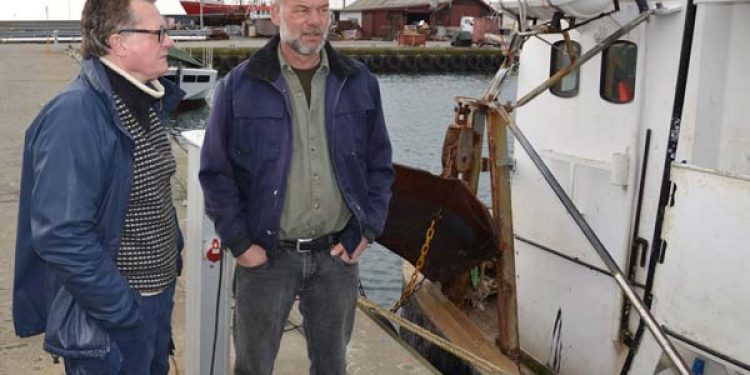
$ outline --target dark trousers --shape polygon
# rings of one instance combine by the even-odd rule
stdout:
[[[141,297],[141,304],[142,322],[135,332],[130,332],[125,336],[110,334],[112,344],[110,351],[104,359],[73,360],[64,359],[66,375],[167,375],[169,371],[169,356],[172,333],[171,318],[174,302],[175,285],[173,285],[160,294],[153,296]]]
[[[346,347],[352,333],[358,289],[358,264],[348,264],[324,251],[298,252],[294,249],[280,248],[268,254],[269,261],[265,264],[254,268],[237,267],[235,272],[236,282],[236,303],[234,333],[236,355],[235,375],[268,375],[272,373],[282,334],[296,296],[299,296],[299,308],[304,320],[304,330],[307,343],[307,352],[311,363],[310,374],[337,375],[346,373]]]

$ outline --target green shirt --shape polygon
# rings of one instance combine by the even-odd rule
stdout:
[[[287,84],[292,105],[293,129],[293,150],[280,226],[279,239],[289,239],[310,238],[340,231],[346,226],[351,214],[339,190],[328,150],[325,128],[325,102],[326,78],[330,71],[325,51],[321,51],[321,62],[313,74],[307,74],[303,71],[297,73],[285,60],[279,47],[277,51],[283,76]],[[300,77],[304,80],[310,79],[308,96],[305,89],[308,82],[302,83]]]

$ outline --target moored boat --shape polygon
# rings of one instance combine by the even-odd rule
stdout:
[[[244,15],[247,9],[248,5],[238,4],[227,4],[222,1],[181,0],[180,3],[188,16],[199,16],[201,13],[201,5],[203,8],[203,15],[206,16]]]
[[[179,112],[199,107],[205,105],[208,97],[216,83],[218,72],[217,70],[209,67],[205,67],[201,62],[189,55],[184,51],[177,48],[171,48],[169,54],[170,67],[163,77],[176,83],[186,93],[177,110]]]
[[[747,125],[750,78],[743,65],[750,55],[749,1],[608,2],[586,1],[535,2],[511,0],[502,4],[520,20],[506,63],[482,98],[457,98],[456,119],[450,124],[443,151],[443,176],[458,179],[476,192],[479,171],[492,171],[492,209],[497,231],[497,250],[473,271],[440,276],[440,286],[415,290],[409,304],[430,320],[427,325],[464,348],[473,341],[484,340],[509,359],[519,359],[542,372],[566,374],[750,374],[750,338],[748,334],[750,302],[750,253],[746,252],[750,222],[750,129]],[[434,246],[427,255],[445,263],[483,251]],[[518,100],[498,103],[498,94],[511,79],[517,81]],[[411,245],[389,247],[416,265],[420,253]],[[424,301],[438,288],[454,309]],[[430,225],[429,217],[411,222],[413,232],[424,233]],[[466,330],[456,333],[455,310],[472,319],[460,319]],[[514,135],[513,153],[503,150],[505,133]],[[433,237],[435,242],[449,223],[436,223]],[[425,212],[444,210],[446,205],[435,201]],[[485,137],[491,146],[482,151]]]

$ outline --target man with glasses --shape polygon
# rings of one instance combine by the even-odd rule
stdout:
[[[157,36],[157,40],[160,44],[166,41],[166,37],[168,36],[168,31],[169,30],[162,26],[158,30],[140,29],[124,29],[118,30],[118,34],[131,33],[138,33],[155,35]]]
[[[295,298],[299,298],[312,374],[346,374],[346,347],[352,332],[358,288],[358,260],[368,245],[383,230],[393,177],[390,142],[384,121],[378,82],[364,65],[337,52],[325,41],[331,18],[328,0],[276,0],[271,9],[272,20],[280,27],[280,32],[248,60],[234,68],[218,85],[203,145],[199,178],[203,188],[207,212],[214,220],[217,232],[236,260],[234,344],[236,349],[235,370],[237,374],[271,374],[283,329]]]
[[[26,132],[17,236],[13,310],[16,333],[24,337],[45,333],[44,348],[55,357],[63,357],[67,374],[167,374],[169,370],[168,356],[171,349],[171,317],[176,279],[180,270],[180,252],[182,240],[172,199],[170,179],[175,170],[175,163],[163,124],[169,110],[175,107],[185,93],[159,77],[167,71],[167,53],[173,43],[164,30],[164,21],[151,0],[87,0],[82,13],[82,59],[80,75],[45,106]]]

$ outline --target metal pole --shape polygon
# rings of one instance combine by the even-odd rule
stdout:
[[[598,237],[569,197],[536,151],[518,127],[513,120],[507,123],[508,127],[516,139],[521,145],[552,189],[592,246],[614,277],[619,286],[634,306],[659,344],[663,349],[682,375],[689,375],[690,371],[662,330],[641,299],[634,291],[617,264]]]
[[[517,298],[515,259],[511,199],[510,174],[508,161],[508,153],[507,130],[505,125],[511,122],[507,112],[497,108],[488,108],[487,113],[488,144],[491,178],[491,197],[493,218],[499,233],[498,256],[496,263],[496,278],[498,289],[497,301],[498,305],[498,322],[500,334],[496,341],[501,350],[513,360],[517,360],[520,354],[519,345]]]
[[[204,0],[200,0],[199,13],[200,24],[200,28],[203,29],[204,27],[204,16],[203,12],[204,8]]]

